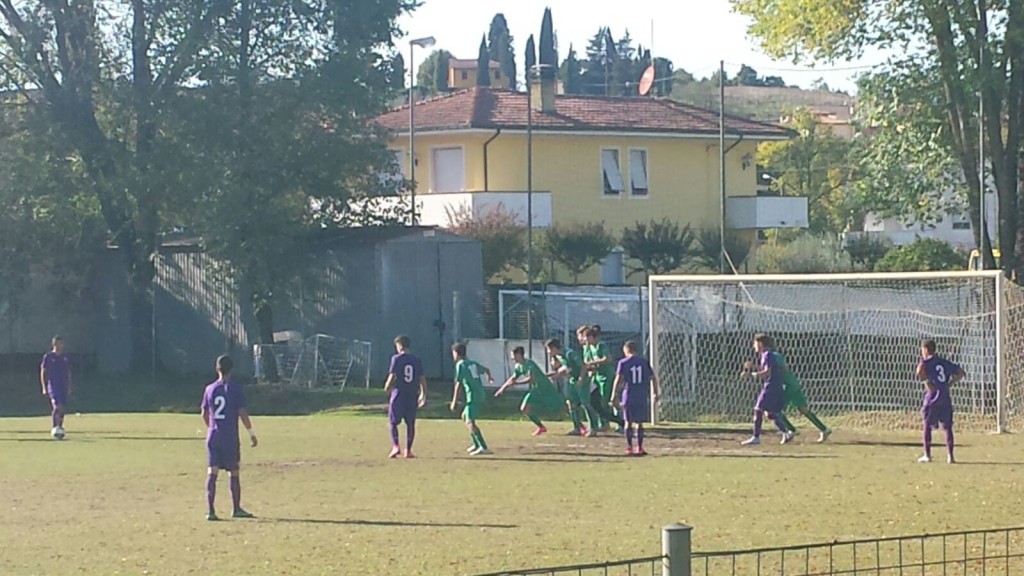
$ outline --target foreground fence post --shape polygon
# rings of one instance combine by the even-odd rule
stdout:
[[[691,540],[692,526],[677,523],[663,527],[662,532],[662,546],[663,564],[662,576],[691,576],[691,559],[692,545]]]

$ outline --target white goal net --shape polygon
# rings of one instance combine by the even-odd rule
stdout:
[[[371,342],[344,339],[322,334],[318,334],[307,338],[292,340],[271,345],[254,345],[254,362],[257,382],[265,384],[280,384],[306,388],[325,388],[344,389],[349,383],[369,387],[370,380]]]
[[[832,426],[883,430],[919,428],[923,385],[913,377],[922,338],[935,338],[941,354],[962,366],[968,376],[952,389],[958,427],[1002,431],[1016,416],[1021,393],[1010,381],[1022,368],[1019,330],[1009,329],[1021,323],[1024,300],[1020,288],[993,271],[983,272],[804,275],[654,276],[649,283],[652,361],[664,387],[658,418],[676,422],[736,422],[749,420],[759,384],[739,378],[742,362],[753,358],[752,338],[758,331],[772,335],[802,383],[812,409]]]

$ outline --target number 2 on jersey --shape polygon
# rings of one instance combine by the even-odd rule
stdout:
[[[226,398],[223,396],[213,396],[213,402],[214,406],[213,417],[214,420],[224,420],[226,417],[224,413],[223,413],[226,406]]]

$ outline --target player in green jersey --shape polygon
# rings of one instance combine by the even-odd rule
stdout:
[[[620,433],[623,429],[623,419],[611,408],[611,401],[612,387],[614,383],[615,369],[608,346],[600,340],[600,327],[595,325],[590,327],[586,332],[587,346],[584,350],[584,365],[597,389],[598,401],[593,403],[599,415],[599,431],[608,431],[610,422],[615,422]]]
[[[452,413],[456,410],[460,388],[465,392],[466,404],[462,412],[462,416],[470,432],[473,444],[467,451],[472,455],[485,455],[491,453],[476,422],[485,394],[483,386],[482,376],[486,375],[489,384],[493,385],[494,381],[490,371],[487,367],[467,358],[466,344],[458,343],[452,346],[453,359],[455,363],[455,380],[452,400],[450,406]]]
[[[777,343],[773,337],[769,337],[767,343],[769,348],[776,357],[779,366],[783,373],[782,384],[783,384],[785,408],[793,407],[806,417],[820,432],[817,442],[821,443],[826,441],[833,432],[810,410],[801,383],[789,366],[786,358],[778,350]],[[792,434],[798,433],[795,426],[782,414],[782,420]]]
[[[558,339],[550,339],[545,344],[547,352],[550,357],[553,370],[548,376],[561,382],[562,390],[574,427],[567,435],[571,436],[592,435],[592,430],[596,422],[596,417],[589,405],[589,395],[582,380],[582,363],[577,353],[570,348],[564,348]],[[581,416],[585,416],[587,424],[584,428]]]
[[[556,414],[561,411],[564,404],[563,398],[545,372],[532,360],[525,357],[525,349],[521,345],[512,350],[512,359],[515,364],[513,374],[495,393],[496,397],[501,396],[508,387],[518,384],[529,384],[530,388],[524,397],[520,407],[521,412],[538,427],[532,434],[538,436],[548,432],[538,416],[538,412]]]

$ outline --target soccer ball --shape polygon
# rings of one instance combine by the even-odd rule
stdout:
[[[65,432],[63,428],[58,426],[51,429],[51,434],[53,438],[60,440],[64,439],[65,435]]]

